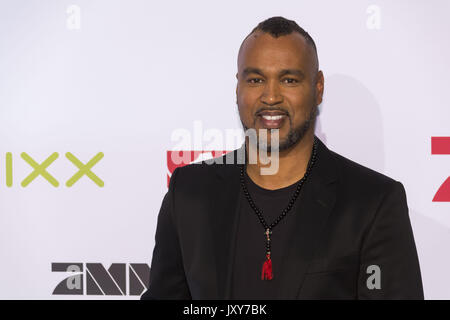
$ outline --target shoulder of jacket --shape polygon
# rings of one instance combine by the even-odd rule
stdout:
[[[231,154],[236,152],[235,150],[223,155],[212,159],[199,161],[183,166],[176,168],[172,174],[172,176],[176,179],[175,183],[176,185],[175,189],[179,189],[187,190],[185,189],[197,190],[202,187],[207,187],[214,183],[220,170],[225,170],[224,166],[234,166],[237,164],[227,162]]]
[[[330,150],[331,153],[336,162],[340,179],[342,179],[344,183],[349,182],[348,185],[354,186],[356,188],[364,190],[367,188],[376,189],[380,191],[393,188],[397,184],[400,182],[384,174],[354,161],[335,152]]]

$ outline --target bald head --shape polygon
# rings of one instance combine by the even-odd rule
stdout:
[[[279,16],[277,16],[265,20],[259,23],[247,36],[243,41],[239,49],[238,56],[238,66],[242,50],[246,46],[247,40],[257,39],[261,34],[266,34],[271,36],[276,39],[280,37],[289,35],[294,34],[294,39],[296,38],[305,45],[307,45],[303,47],[309,46],[308,54],[312,59],[311,63],[312,63],[316,72],[318,71],[319,65],[318,59],[317,50],[315,43],[311,36],[293,20],[289,20]],[[301,37],[296,37],[295,35],[299,35]]]
[[[267,61],[271,60],[275,62],[279,62],[283,61],[288,64],[293,65],[301,65],[304,72],[308,73],[313,81],[319,69],[318,57],[314,47],[300,34],[296,32],[286,35],[275,37],[260,30],[256,30],[248,36],[243,42],[239,50],[237,64],[239,75],[244,71],[245,67],[249,65],[249,61],[261,60],[262,57]]]

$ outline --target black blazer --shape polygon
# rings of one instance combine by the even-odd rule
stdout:
[[[317,154],[317,161],[299,196],[299,211],[289,212],[289,222],[296,225],[298,231],[292,235],[290,247],[286,247],[287,262],[280,272],[282,285],[278,295],[279,299],[424,299],[419,263],[409,217],[405,191],[401,183],[356,163],[330,150],[319,140]],[[232,270],[236,241],[236,229],[239,212],[238,201],[241,192],[238,164],[202,164],[189,165],[175,170],[171,178],[169,189],[164,198],[158,218],[148,289],[140,299],[230,299]],[[367,282],[374,284],[374,276],[379,276],[381,287],[369,289]],[[373,270],[373,265],[380,267],[378,272]],[[237,155],[239,149],[227,155]]]

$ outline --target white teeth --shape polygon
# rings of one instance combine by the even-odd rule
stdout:
[[[279,120],[284,116],[282,115],[276,115],[274,116],[266,115],[261,116],[266,120]]]

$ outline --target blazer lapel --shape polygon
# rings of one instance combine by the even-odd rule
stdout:
[[[330,152],[326,146],[319,140],[317,158],[315,165],[308,179],[305,183],[298,199],[299,203],[298,210],[291,213],[290,223],[294,224],[294,229],[285,253],[281,268],[278,272],[281,276],[278,294],[279,299],[297,299],[306,273],[310,262],[314,255],[321,232],[334,205],[336,200],[337,174],[334,161]]]
[[[234,260],[236,239],[240,208],[239,209],[241,187],[240,189],[240,176],[239,165],[233,164],[242,154],[243,147],[228,154],[224,159],[229,159],[223,164],[218,164],[217,177],[217,182],[218,188],[214,190],[211,200],[211,206],[210,223],[212,230],[212,242],[214,253],[214,261],[216,265],[217,294],[217,299],[230,299],[231,291],[232,270]],[[229,160],[232,154],[234,161]]]

